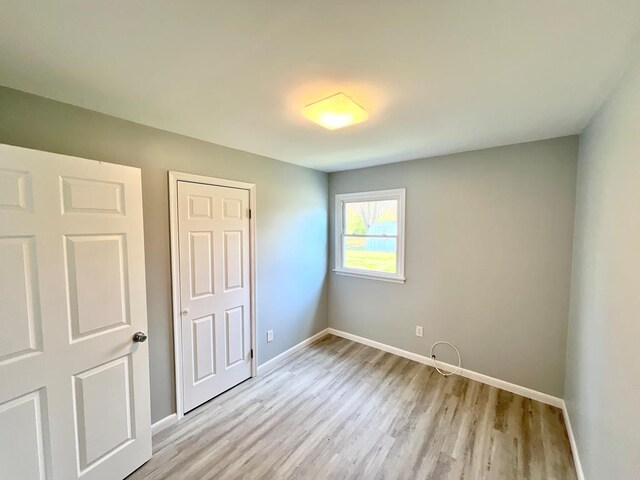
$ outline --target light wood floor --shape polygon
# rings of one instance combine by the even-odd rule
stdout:
[[[566,431],[560,410],[462,377],[443,378],[430,367],[334,336],[328,336],[285,360],[280,367],[265,375],[249,380],[198,408],[173,427],[154,436],[154,457],[128,479],[353,479],[576,479]]]

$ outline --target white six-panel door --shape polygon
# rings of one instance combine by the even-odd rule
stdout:
[[[178,186],[178,228],[179,256],[184,410],[188,411],[241,382],[251,376],[251,339],[249,229],[249,194],[247,190],[179,181]]]
[[[15,480],[122,479],[151,456],[148,356],[148,344],[132,342],[133,333],[147,328],[140,169],[8,146],[0,146],[0,478]]]

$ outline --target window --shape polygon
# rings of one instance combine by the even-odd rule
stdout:
[[[398,282],[404,282],[404,213],[405,189],[390,190],[336,195],[336,238],[335,273]]]

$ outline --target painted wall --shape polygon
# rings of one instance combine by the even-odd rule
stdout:
[[[335,194],[406,187],[406,284],[398,284],[331,274],[329,284],[329,326],[426,356],[436,340],[448,340],[459,347],[465,368],[557,396],[563,396],[575,196],[575,184],[578,138],[574,136],[329,174],[331,233],[333,224]],[[424,338],[415,337],[415,325],[424,325]],[[443,359],[453,363],[458,358],[442,354]]]
[[[640,54],[625,76],[580,137],[572,285],[567,358],[566,401],[586,479],[636,479],[640,471],[640,293]]]
[[[327,295],[326,291],[327,245],[327,174],[145,126],[6,88],[0,87],[0,142],[14,145],[138,167],[142,168],[151,379],[152,420],[157,421],[175,411],[171,302],[167,171],[173,170],[243,181],[257,184],[257,276],[258,362],[262,363],[327,327]],[[266,344],[266,332],[274,329],[274,342]]]

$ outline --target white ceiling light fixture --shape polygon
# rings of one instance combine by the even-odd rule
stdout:
[[[302,113],[305,117],[314,122],[329,130],[334,130],[366,121],[369,116],[367,111],[350,97],[344,93],[340,92],[326,98],[312,103],[306,106],[302,109]]]

